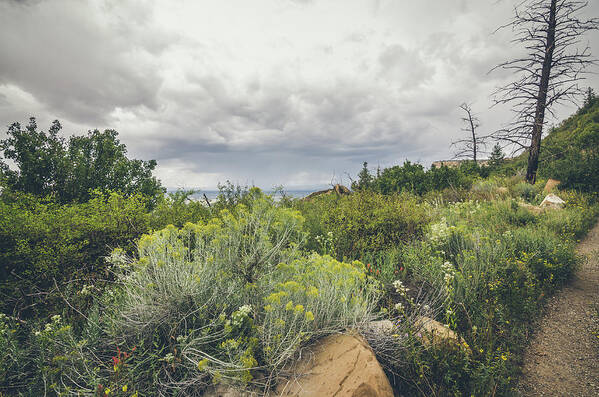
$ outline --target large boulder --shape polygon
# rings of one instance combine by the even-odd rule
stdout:
[[[548,194],[545,198],[540,205],[541,208],[548,208],[561,209],[565,205],[565,201],[553,194]]]
[[[361,337],[343,334],[337,334],[323,338],[310,348],[307,354],[302,354],[303,358],[295,364],[292,370],[296,375],[294,379],[279,384],[276,391],[277,396],[324,396],[375,397],[393,397],[393,391],[389,382],[373,351]]]

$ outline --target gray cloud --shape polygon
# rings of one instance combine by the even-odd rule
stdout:
[[[380,55],[378,60],[380,65],[380,69],[379,76],[383,77],[384,79],[397,82],[401,84],[401,88],[406,89],[416,88],[427,81],[435,73],[434,66],[425,62],[418,51],[414,50],[407,50],[398,44],[394,44],[385,48]]]
[[[144,106],[155,110],[158,105],[156,96],[161,83],[159,66],[152,57],[167,45],[158,32],[144,25],[145,21],[133,18],[122,19],[106,14],[96,18],[92,13],[100,11],[82,2],[70,1],[56,1],[39,3],[26,8],[0,4],[0,21],[2,28],[0,47],[7,56],[0,58],[0,82],[16,84],[47,105],[49,110],[59,116],[82,122],[99,122],[105,120],[112,109]]]
[[[159,159],[158,173],[166,185],[212,187],[225,179],[264,186],[328,184],[332,177],[345,178],[345,171],[355,175],[363,161],[387,167],[409,159],[427,164],[437,159],[450,157],[449,144],[461,131],[459,103],[470,101],[482,122],[481,131],[489,132],[508,119],[508,109],[489,108],[492,89],[513,76],[487,73],[491,67],[518,52],[509,42],[510,32],[491,33],[511,15],[511,2],[499,3],[461,0],[457,2],[421,1],[334,1],[244,2],[202,3],[190,0],[166,1],[117,0],[0,2],[0,50],[9,56],[0,57],[0,122],[5,125],[37,114],[42,126],[59,117],[67,134],[81,133],[90,128],[116,128],[133,157]],[[590,36],[595,54],[599,54],[596,35]],[[599,4],[591,4],[588,15],[599,13]],[[588,83],[597,86],[599,79],[594,75]],[[559,114],[563,116],[573,109],[564,109]]]

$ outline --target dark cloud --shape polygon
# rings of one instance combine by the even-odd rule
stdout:
[[[15,5],[25,6],[32,5],[39,3],[45,0],[7,0],[8,3],[12,3]]]
[[[224,179],[270,187],[274,185],[323,185],[334,177],[348,182],[345,171],[355,175],[364,161],[383,167],[401,163],[406,159],[426,163],[450,156],[449,142],[461,133],[459,103],[470,102],[482,121],[481,131],[490,132],[509,117],[508,109],[489,108],[492,88],[514,77],[503,73],[486,74],[492,66],[518,53],[510,42],[511,32],[491,33],[512,14],[511,1],[496,3],[475,1],[441,2],[437,0],[359,1],[340,0],[323,2],[304,0],[270,3],[177,1],[104,0],[15,1],[0,3],[0,83],[0,122],[4,125],[36,115],[44,126],[56,117],[62,120],[66,134],[81,133],[90,128],[116,128],[133,157],[159,159],[159,173],[166,185],[212,187]],[[599,4],[591,4],[588,15],[599,14]],[[597,55],[597,34],[589,37]],[[599,79],[594,75],[588,84],[598,85]]]
[[[16,84],[48,106],[49,110],[59,116],[82,122],[98,122],[105,121],[110,112],[118,107],[125,108],[143,106],[154,109],[159,105],[156,98],[161,82],[158,66],[151,57],[160,51],[160,32],[143,25],[144,21],[127,18],[126,21],[106,14],[94,15],[97,10],[83,2],[69,1],[41,2],[26,8],[0,5],[0,21],[2,28],[0,43],[3,53],[11,55],[0,57],[0,82]]]

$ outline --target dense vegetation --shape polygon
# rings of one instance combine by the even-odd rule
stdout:
[[[560,180],[564,188],[574,189],[589,192],[596,192],[599,188],[599,100],[590,89],[588,95],[582,107],[576,114],[565,120],[558,126],[550,130],[548,136],[544,139],[539,162],[540,162],[539,175],[544,178],[552,178]],[[524,155],[506,163],[504,167],[506,173],[514,172],[524,166],[526,159]]]
[[[8,138],[0,140],[0,146],[4,159],[12,161],[17,168],[10,168],[6,162],[0,160],[0,179],[4,179],[5,186],[13,190],[41,196],[51,196],[63,203],[88,201],[94,190],[109,191],[118,191],[127,195],[142,194],[151,198],[158,196],[164,191],[159,182],[151,173],[157,165],[155,160],[145,161],[126,158],[126,146],[120,143],[115,130],[91,131],[85,136],[72,136],[67,140],[60,136],[61,125],[58,121],[54,121],[48,132],[39,131],[35,118],[31,118],[29,123],[24,130],[19,123],[12,124],[7,131]]]
[[[458,167],[449,167],[445,165],[438,167],[432,167],[427,170],[420,164],[407,161],[401,166],[395,166],[381,170],[377,170],[376,175],[372,175],[367,167],[367,163],[364,163],[363,168],[358,175],[358,180],[351,185],[354,190],[364,190],[387,194],[402,192],[408,192],[419,195],[423,195],[429,192],[448,189],[461,190],[468,190],[476,178],[487,177],[496,167],[482,167],[472,161],[465,161]]]
[[[157,182],[148,191],[145,184],[79,184],[80,190],[66,194],[48,175],[37,178],[47,167],[16,162],[17,169],[4,168],[3,189],[0,195],[0,294],[0,395],[198,395],[215,382],[242,388],[269,389],[286,373],[280,370],[299,354],[300,348],[325,335],[354,328],[366,337],[399,394],[410,395],[508,395],[532,326],[548,297],[570,278],[580,261],[573,248],[598,217],[597,185],[581,185],[596,156],[596,147],[588,146],[582,166],[561,174],[566,188],[558,193],[566,202],[564,210],[530,210],[544,198],[542,181],[530,186],[518,175],[505,176],[518,160],[504,164],[499,153],[490,168],[467,163],[458,168],[424,168],[412,162],[371,174],[365,164],[350,196],[325,195],[309,200],[273,200],[256,188],[246,189],[228,184],[221,186],[221,196],[210,207],[190,198],[191,192],[161,193],[159,183],[152,178],[150,162],[138,177]],[[559,136],[568,129],[581,138],[566,141],[573,146],[596,142],[599,131],[593,127],[599,104],[594,100],[547,137],[547,152],[561,145],[563,157],[544,161],[544,173],[568,170],[559,163],[574,155]],[[62,178],[63,165],[71,178],[84,178],[76,156],[69,155],[70,148],[53,132],[40,138],[34,127],[18,139],[29,144],[19,151],[58,164],[55,178]],[[430,344],[418,320],[425,316],[445,324],[459,335],[459,343]],[[390,319],[394,325],[390,333],[374,333],[368,324],[375,319]],[[124,149],[110,132],[107,147],[120,147],[121,164],[128,164]],[[6,158],[27,158],[13,153],[17,140],[3,142]],[[81,138],[95,143],[101,132]],[[61,144],[38,145],[29,138]],[[112,175],[111,167],[97,167]]]

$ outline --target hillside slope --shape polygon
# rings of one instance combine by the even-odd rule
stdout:
[[[541,148],[539,167],[539,178],[553,178],[562,181],[562,188],[572,188],[584,191],[599,191],[599,98],[591,95],[585,102],[584,106],[572,116],[565,120],[557,127],[551,130],[543,140]],[[524,153],[504,166],[509,170],[516,170],[525,168],[529,153]]]

